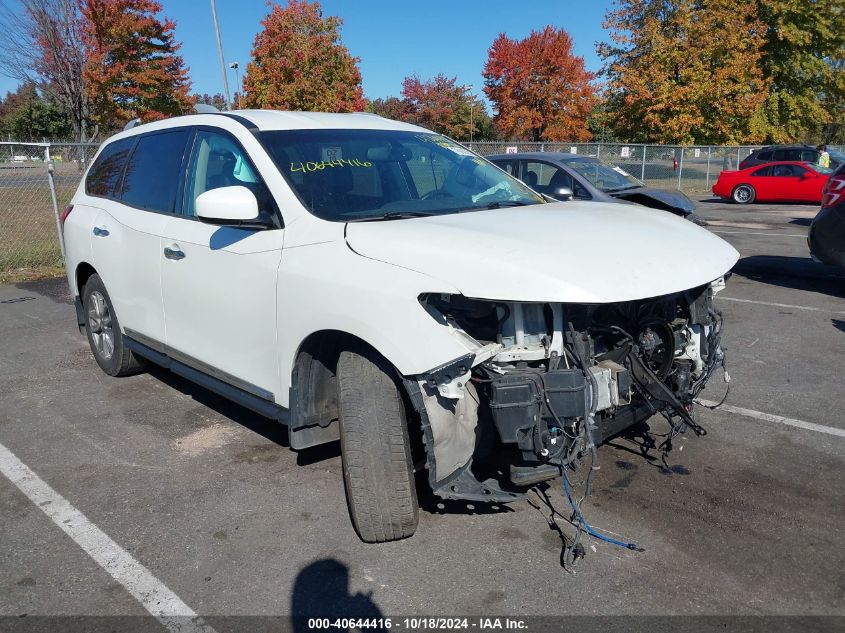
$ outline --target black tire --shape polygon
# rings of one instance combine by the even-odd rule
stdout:
[[[82,292],[82,299],[85,317],[86,334],[94,357],[99,366],[106,374],[116,377],[131,375],[143,370],[147,361],[138,357],[125,346],[120,326],[108,293],[99,275],[93,274],[87,281]],[[104,333],[107,321],[111,336],[111,345],[102,342],[108,339]],[[95,316],[99,308],[103,318]],[[104,305],[106,312],[102,311]],[[107,353],[110,346],[111,352]]]
[[[686,219],[690,221],[699,226],[705,227],[709,225],[707,221],[703,218],[695,213],[691,213],[686,216]]]
[[[337,367],[340,436],[345,486],[350,515],[356,531],[363,541],[372,543],[398,540],[413,535],[417,526],[419,513],[404,404],[389,364],[373,351],[342,351]]]
[[[756,195],[755,189],[751,185],[743,184],[734,188],[732,192],[732,200],[739,204],[749,204],[755,201]]]

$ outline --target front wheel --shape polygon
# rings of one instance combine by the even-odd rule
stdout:
[[[418,522],[418,507],[404,404],[389,364],[374,352],[367,350],[342,352],[338,361],[337,374],[341,450],[346,493],[352,522],[360,538],[366,542],[384,542],[397,540],[414,535]]]
[[[748,204],[753,202],[756,196],[756,193],[753,187],[746,184],[736,186],[732,193],[732,199],[739,204]]]
[[[85,322],[88,341],[96,361],[103,371],[110,376],[126,376],[136,373],[144,368],[146,362],[134,355],[124,344],[123,336],[111,300],[99,275],[95,274],[87,280],[82,293],[82,298],[85,315]]]

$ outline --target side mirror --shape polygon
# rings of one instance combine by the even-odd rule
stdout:
[[[226,225],[252,225],[258,223],[263,225],[259,218],[258,202],[254,194],[247,188],[243,186],[229,186],[209,190],[199,195],[196,200],[195,206],[197,215],[200,220],[213,224]]]
[[[570,200],[574,197],[574,193],[572,189],[568,187],[560,187],[555,189],[553,194],[556,199],[560,200]]]

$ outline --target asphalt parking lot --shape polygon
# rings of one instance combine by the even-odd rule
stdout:
[[[653,451],[643,456],[637,437],[617,439],[601,449],[596,490],[584,513],[592,524],[633,540],[645,549],[641,554],[591,540],[575,575],[560,566],[561,538],[548,524],[548,510],[521,501],[505,509],[442,503],[423,495],[419,529],[413,539],[381,545],[362,545],[348,521],[337,445],[296,454],[287,447],[286,430],[160,369],[126,379],[107,378],[97,367],[75,325],[74,311],[63,280],[0,287],[0,447],[4,447],[191,610],[208,618],[227,615],[405,616],[410,615],[845,615],[845,485],[845,421],[841,363],[845,355],[845,273],[809,261],[805,236],[816,207],[788,205],[735,205],[703,200],[697,212],[742,253],[734,275],[716,301],[724,314],[731,387],[726,410],[698,409],[698,419],[709,435],[679,439],[665,466]],[[60,515],[33,503],[9,478],[0,476],[0,616],[145,615],[137,598],[60,528]],[[726,387],[717,376],[703,397],[720,401]],[[547,491],[559,509],[565,507],[558,485]],[[655,420],[653,430],[663,432],[665,423]]]

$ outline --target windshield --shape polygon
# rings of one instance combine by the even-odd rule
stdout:
[[[619,167],[605,163],[593,158],[578,158],[566,162],[566,164],[588,180],[599,189],[605,192],[612,192],[644,186],[642,182],[632,176]]]
[[[313,214],[323,219],[342,222],[444,214],[471,210],[544,203],[543,198],[512,177],[450,139],[433,133],[375,130],[319,130],[268,131],[260,134],[261,141],[290,185],[303,203]]]
[[[833,173],[834,169],[826,167],[816,164],[811,164],[813,170],[819,173],[824,175]]]

